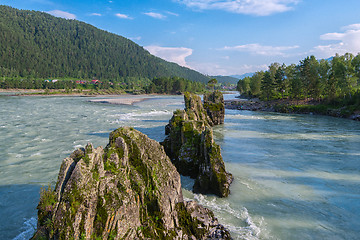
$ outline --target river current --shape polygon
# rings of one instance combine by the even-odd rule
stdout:
[[[233,110],[226,110],[225,124],[214,128],[214,134],[216,141],[221,147],[227,170],[234,175],[234,181],[231,187],[231,195],[227,198],[220,198],[191,193],[192,180],[182,176],[184,198],[194,199],[214,211],[220,222],[229,228],[234,239],[359,239],[360,233],[360,122],[323,116],[301,115],[291,115]],[[156,140],[160,141],[164,139],[164,127],[171,117],[173,111],[184,107],[183,96],[142,96],[147,100],[130,105],[115,105],[98,102],[89,102],[94,97],[47,97],[35,96],[29,97],[0,95],[0,239],[29,239],[35,231],[37,214],[36,208],[41,187],[55,184],[61,161],[77,148],[84,146],[91,141],[95,147],[107,145],[109,132],[121,126],[132,126]],[[115,98],[140,98],[137,96],[121,96]],[[225,98],[233,98],[235,94],[228,94]]]

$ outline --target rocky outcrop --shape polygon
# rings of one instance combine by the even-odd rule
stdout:
[[[204,108],[206,111],[211,120],[210,124],[211,126],[216,125],[222,124],[224,123],[225,113],[225,108],[223,94],[219,91],[216,91],[205,94],[204,95]]]
[[[179,110],[175,111],[173,116],[165,129],[165,133],[168,135],[165,139],[163,143],[165,150],[177,168],[180,174],[191,177],[195,179],[195,183],[193,188],[194,192],[207,194],[208,193],[215,194],[221,197],[227,197],[230,192],[229,188],[233,178],[231,174],[226,172],[219,145],[214,142],[212,129],[210,125],[212,121],[203,107],[200,97],[193,94],[186,93],[184,96],[185,102],[185,110]]]
[[[200,206],[195,202],[184,202],[181,188],[180,175],[164,151],[161,145],[138,131],[131,128],[119,128],[111,133],[109,143],[104,150],[101,146],[95,149],[90,143],[83,149],[76,150],[70,157],[65,159],[61,166],[55,190],[43,190],[38,207],[38,230],[32,239],[193,239],[230,239],[229,233],[217,220],[211,211]]]

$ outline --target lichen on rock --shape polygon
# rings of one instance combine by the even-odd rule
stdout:
[[[200,97],[194,94],[185,93],[184,97],[185,103],[185,110],[179,110],[175,111],[167,126],[165,127],[167,136],[162,144],[163,144],[166,152],[169,156],[178,170],[182,175],[189,176],[195,179],[195,183],[193,188],[194,192],[203,193],[211,193],[223,197],[228,196],[230,192],[229,188],[233,178],[231,174],[226,172],[224,163],[221,154],[220,147],[214,142],[211,125],[213,121],[208,115],[202,104]]]
[[[208,115],[211,120],[210,124],[211,126],[216,125],[222,124],[224,123],[225,113],[225,107],[223,95],[220,91],[216,90],[216,91],[205,94],[204,95],[204,107]]]
[[[159,143],[136,130],[124,127],[116,130],[110,134],[109,143],[104,150],[101,146],[95,149],[90,143],[85,148],[76,150],[70,157],[65,159],[61,165],[57,183],[54,190],[50,189],[43,191],[38,208],[38,227],[33,239],[192,239],[209,239],[217,232],[221,239],[229,239],[230,235],[226,229],[218,223],[211,211],[203,208],[194,203],[188,203],[183,201],[180,178],[179,174]],[[210,221],[203,221],[209,217]],[[190,209],[188,205],[195,206]]]

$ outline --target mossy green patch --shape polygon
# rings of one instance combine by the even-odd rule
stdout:
[[[96,210],[96,215],[94,221],[94,235],[97,236],[102,236],[102,233],[105,228],[108,217],[108,214],[106,209],[104,203],[103,199],[100,196],[98,199]]]
[[[119,172],[119,170],[115,163],[111,161],[107,160],[104,164],[104,170],[109,171],[114,174],[118,174]]]
[[[41,188],[40,196],[40,200],[38,206],[37,205],[38,213],[38,220],[40,225],[44,225],[46,224],[44,223],[49,221],[49,217],[51,222],[51,215],[56,203],[58,202],[57,200],[57,196],[55,192],[49,184],[47,188]]]
[[[222,103],[204,103],[204,108],[209,110],[213,112],[217,112],[222,111],[225,109],[224,106],[224,104]]]
[[[96,164],[95,167],[91,170],[93,179],[97,182],[99,181],[99,177],[100,177],[98,169],[98,167]]]
[[[85,154],[85,156],[83,158],[84,163],[85,163],[88,167],[90,163],[90,159],[91,160],[89,155],[87,154]]]
[[[180,202],[176,204],[176,209],[178,213],[179,223],[179,227],[189,236],[193,235],[197,239],[201,239],[204,235],[206,231],[205,228],[198,227],[202,224],[198,219],[194,218],[192,218],[190,213],[187,210],[183,202]]]

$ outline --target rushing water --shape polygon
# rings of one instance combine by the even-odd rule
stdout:
[[[227,110],[225,124],[214,128],[214,136],[221,147],[224,160],[228,171],[234,174],[230,197],[221,199],[214,196],[206,196],[191,193],[191,180],[183,176],[184,197],[194,199],[213,210],[221,222],[229,228],[234,239],[359,239],[360,232],[360,122],[321,116],[299,115],[289,115],[232,110]],[[71,97],[26,97],[0,96],[0,239],[27,239],[31,237],[36,227],[36,208],[39,198],[40,187],[55,183],[62,159],[68,156],[73,150],[91,141],[95,146],[106,145],[109,132],[123,125],[132,126],[160,142],[164,137],[164,127],[172,115],[172,111],[183,107],[183,96],[145,96],[148,100],[130,106],[88,102],[94,98]]]

